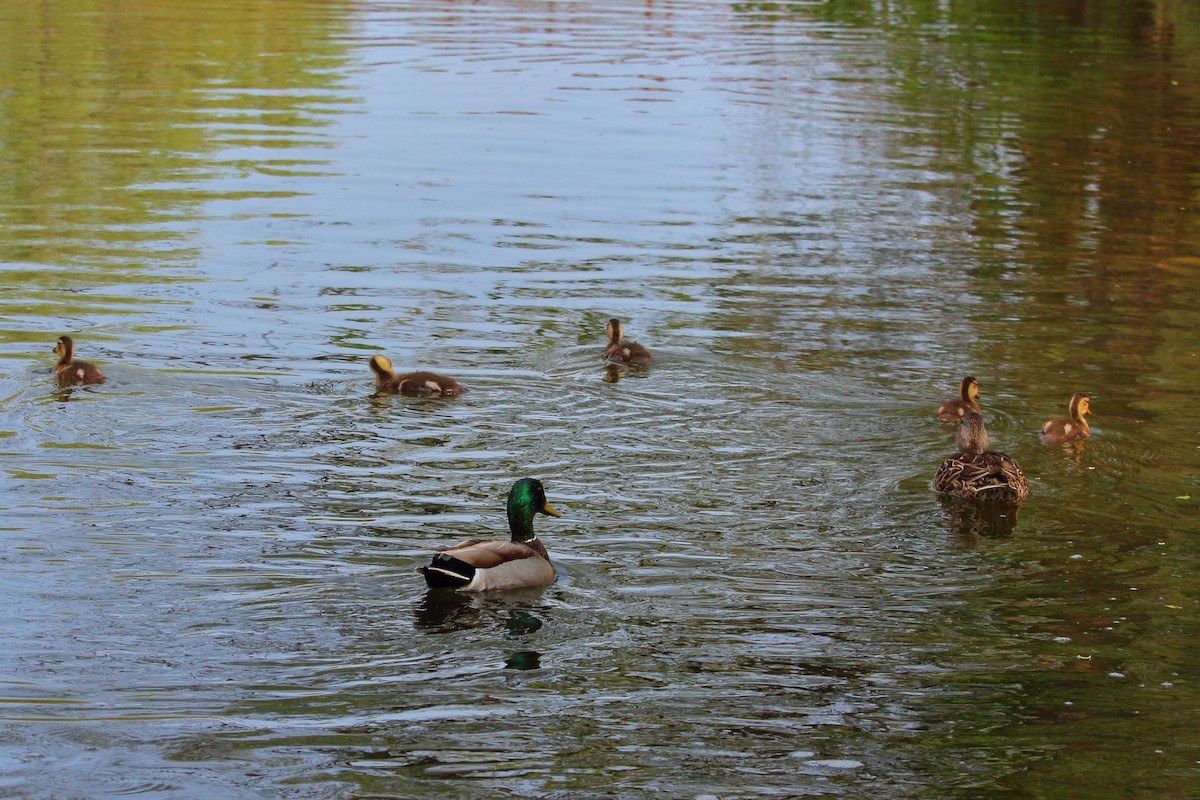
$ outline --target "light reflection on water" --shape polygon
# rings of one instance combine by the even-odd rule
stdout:
[[[841,19],[681,3],[557,9],[521,3],[329,7],[280,3],[278,17],[233,4],[227,50],[177,92],[178,75],[142,86],[163,110],[133,127],[142,145],[121,173],[77,171],[78,196],[38,199],[7,191],[6,214],[23,202],[41,222],[5,234],[0,438],[5,540],[0,573],[10,603],[0,667],[7,730],[0,777],[18,797],[112,794],[272,797],[300,786],[318,796],[393,795],[666,796],[966,792],[988,785],[1019,793],[1068,773],[1140,788],[1145,775],[1110,775],[1102,754],[1145,757],[1158,745],[1176,771],[1192,770],[1193,733],[1175,717],[1194,672],[1184,641],[1196,628],[1190,550],[1195,371],[1181,370],[1194,343],[1194,262],[1174,257],[1148,275],[1128,258],[1104,259],[1094,236],[1058,248],[1066,267],[1051,269],[1054,240],[1023,210],[1018,165],[1002,187],[955,159],[958,117],[920,105],[943,100],[985,127],[986,164],[1020,162],[1020,124],[953,106],[958,87],[911,99],[894,65],[929,50]],[[522,474],[540,477],[564,518],[537,522],[561,575],[548,589],[501,598],[428,595],[413,571],[436,545],[503,532],[503,492]],[[929,494],[929,479],[954,437],[931,413],[968,371],[981,377],[992,438],[1030,474],[1034,493],[1008,536],[962,524]],[[382,351],[400,367],[437,367],[471,387],[460,399],[372,398],[367,358]],[[1097,437],[1075,449],[1042,446],[1035,432],[1078,388],[1096,392]],[[107,385],[60,392],[50,384],[51,344],[65,331],[110,375]],[[598,357],[611,315],[656,352],[653,368],[605,370]],[[127,130],[98,126],[84,150],[107,153]],[[141,32],[187,48],[191,26]],[[69,127],[75,107],[63,103],[45,125]],[[194,121],[181,141],[162,138],[180,116]],[[289,63],[247,75],[269,52]],[[9,162],[29,165],[36,151],[9,148]],[[47,185],[67,181],[44,161]],[[105,186],[108,206],[82,190]]]

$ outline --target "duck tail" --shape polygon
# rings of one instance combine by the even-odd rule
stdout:
[[[461,588],[469,584],[475,576],[475,567],[459,559],[445,553],[439,553],[432,558],[432,563],[428,566],[419,567],[417,571],[423,574],[429,588],[443,588],[456,589]]]

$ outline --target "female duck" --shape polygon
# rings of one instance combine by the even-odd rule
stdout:
[[[606,330],[609,342],[604,351],[603,358],[608,361],[641,364],[648,364],[654,361],[649,351],[643,346],[631,340],[624,339],[622,323],[616,317],[607,321]]]
[[[73,338],[64,335],[58,338],[53,351],[61,357],[54,367],[54,372],[60,386],[65,387],[88,384],[97,384],[104,383],[107,379],[94,364],[85,361],[73,360],[74,348]]]
[[[371,357],[370,366],[376,377],[376,392],[386,393],[425,396],[453,396],[464,392],[465,388],[454,379],[441,374],[425,371],[420,371],[396,375],[389,359],[381,355]]]
[[[508,496],[507,511],[511,541],[471,539],[439,552],[428,566],[418,568],[431,588],[446,588],[467,591],[505,590],[545,586],[554,581],[555,573],[545,548],[533,532],[533,519],[536,513],[559,517],[561,513],[548,504],[541,481],[525,477],[513,485]]]
[[[957,440],[959,453],[944,460],[933,479],[933,487],[935,491],[968,499],[1016,504],[1026,499],[1029,493],[1028,483],[1018,463],[1005,454],[988,450],[990,442],[981,414],[967,411],[963,417]]]
[[[965,413],[970,412],[980,413],[981,409],[977,402],[980,395],[979,386],[976,378],[968,376],[963,378],[960,384],[960,398],[947,401],[937,408],[935,416],[938,421],[959,423]]]
[[[1041,433],[1044,440],[1052,442],[1070,442],[1081,441],[1090,437],[1090,426],[1084,416],[1090,415],[1090,398],[1088,394],[1080,392],[1073,395],[1069,404],[1069,416],[1064,418],[1058,418],[1047,421],[1042,428]]]

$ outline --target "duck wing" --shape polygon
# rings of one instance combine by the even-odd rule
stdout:
[[[471,591],[502,590],[546,585],[554,581],[555,573],[543,550],[525,543],[500,540],[468,540],[436,554],[429,566],[419,568],[430,587],[450,588]]]
[[[945,459],[935,476],[933,486],[935,491],[951,494],[970,499],[990,500],[1013,503],[1023,501],[1029,494],[1028,484],[1022,470],[1015,460],[1003,453],[990,451],[980,454],[960,454]]]
[[[486,569],[493,568],[505,563],[540,556],[536,549],[527,544],[503,540],[487,540],[471,539],[442,551],[443,554],[449,555],[478,569]]]

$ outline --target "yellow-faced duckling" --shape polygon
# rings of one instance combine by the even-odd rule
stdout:
[[[980,395],[978,382],[975,377],[968,376],[963,378],[960,384],[960,398],[949,400],[939,406],[935,413],[937,421],[958,423],[967,412],[981,413],[981,409],[977,402]]]
[[[1073,442],[1087,439],[1090,435],[1090,425],[1084,417],[1090,415],[1090,398],[1088,394],[1080,392],[1073,395],[1069,404],[1069,417],[1051,419],[1043,425],[1041,432],[1042,436],[1046,441],[1055,442]]]
[[[624,339],[622,323],[614,318],[607,321],[606,330],[609,342],[604,351],[603,358],[608,361],[641,364],[648,364],[654,361],[649,351],[643,346],[633,341]]]
[[[512,540],[468,540],[439,552],[428,566],[418,568],[430,588],[445,588],[466,591],[505,590],[545,586],[554,581],[555,573],[547,552],[533,530],[533,520],[536,513],[559,517],[561,513],[548,504],[542,483],[536,479],[524,478],[514,483],[508,494],[507,513]]]
[[[944,460],[933,479],[933,490],[967,499],[1015,504],[1025,500],[1029,493],[1028,483],[1018,463],[1005,454],[988,450],[990,441],[981,416],[978,412],[966,412],[963,417],[957,440],[959,453]]]
[[[84,361],[73,359],[74,351],[73,338],[64,335],[58,338],[53,351],[61,357],[54,367],[54,372],[60,386],[64,387],[88,384],[97,384],[104,383],[107,379],[94,364]]]
[[[467,390],[453,378],[433,372],[420,371],[396,375],[389,359],[381,355],[371,357],[370,366],[376,377],[376,392],[423,396],[455,396]]]

